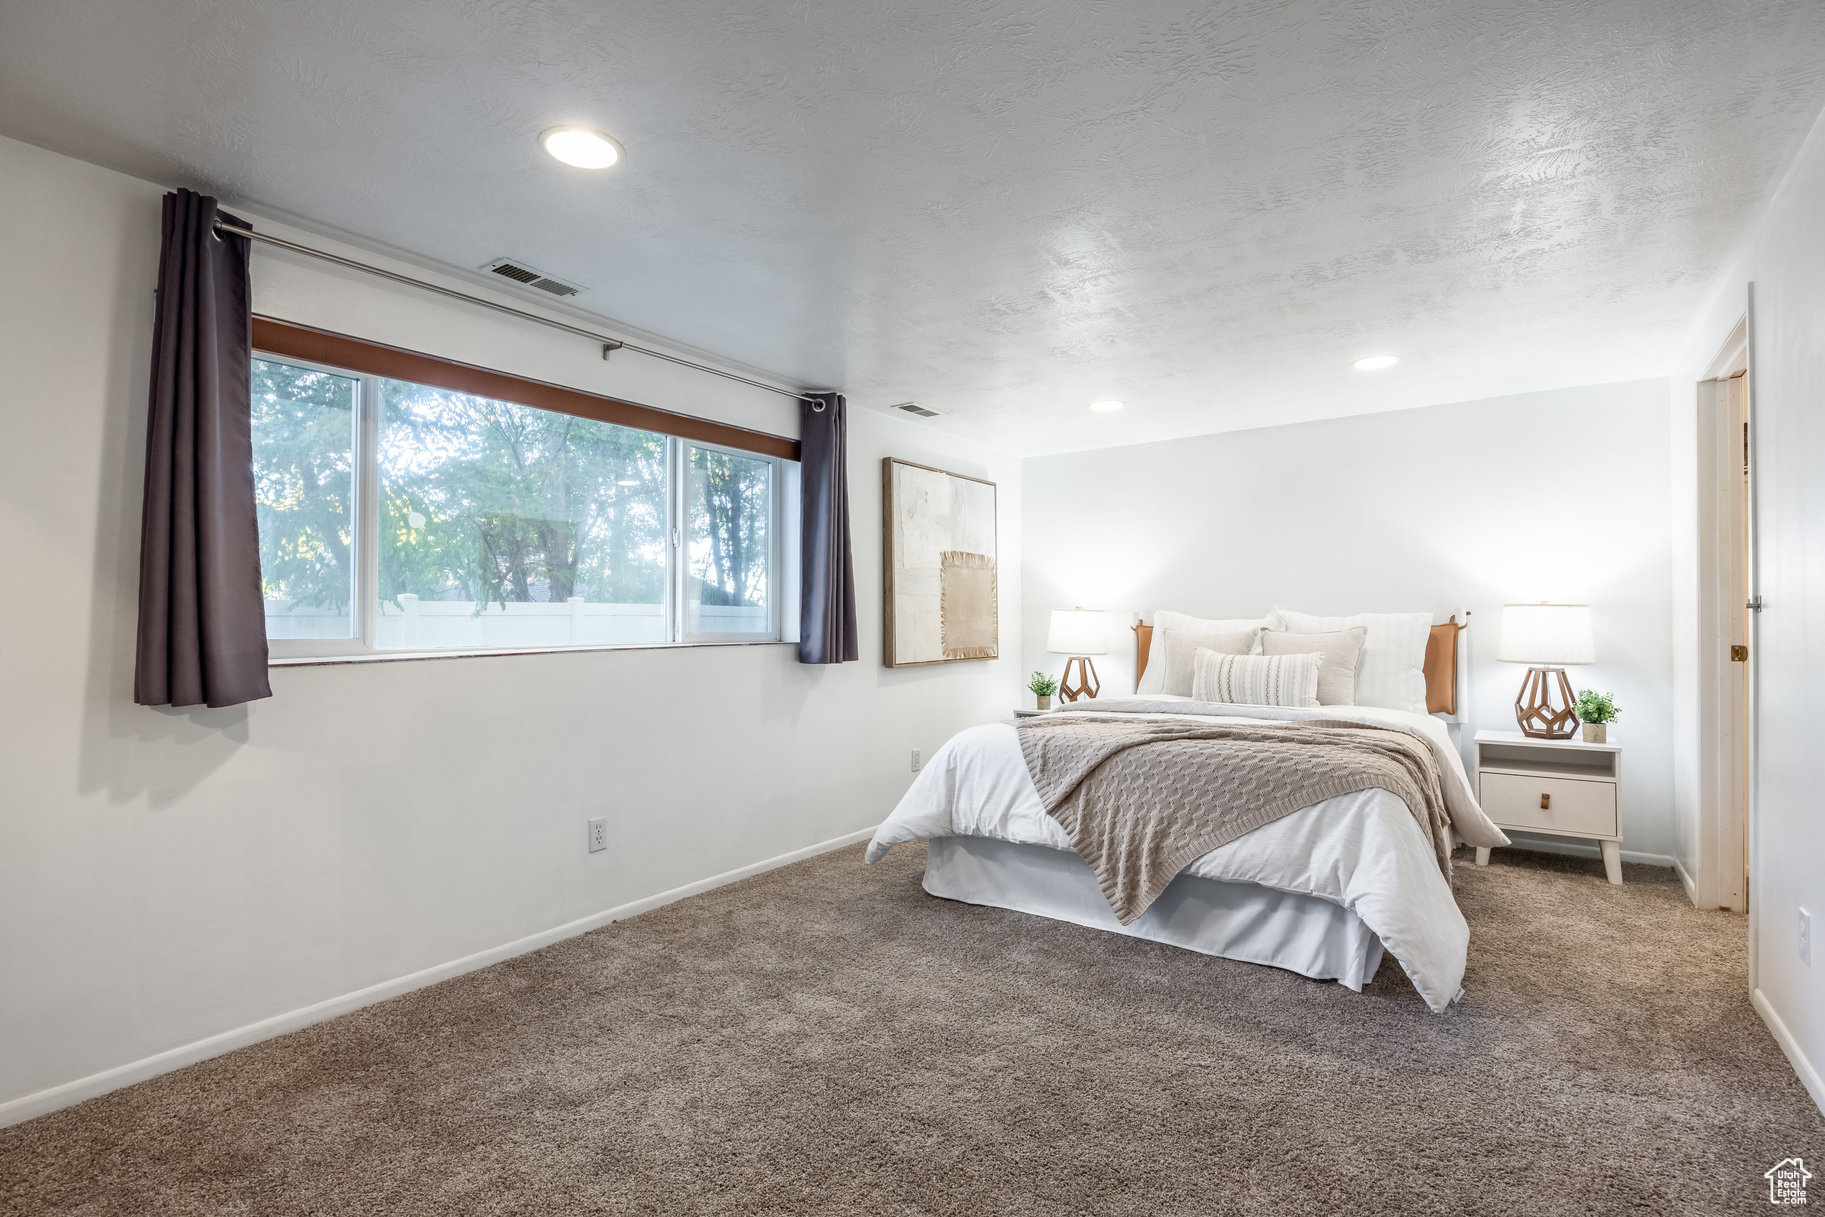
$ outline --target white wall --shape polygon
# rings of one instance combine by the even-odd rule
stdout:
[[[146,379],[162,187],[0,139],[0,262],[9,268],[0,302],[0,567],[12,576],[0,610],[0,1120],[17,1119],[137,1075],[135,1070],[79,1081],[166,1052],[166,1067],[205,1050],[183,1046],[336,999],[642,899],[873,826],[909,782],[908,750],[937,748],[956,728],[1005,714],[1018,685],[1019,582],[1002,579],[1004,661],[891,671],[881,668],[878,462],[890,454],[999,481],[1002,563],[1019,570],[1020,472],[1016,461],[906,421],[852,411],[850,453],[863,660],[833,669],[799,666],[791,646],[643,650],[275,669],[273,699],[230,711],[144,709],[130,703]],[[256,253],[256,308],[288,319],[777,432],[796,432],[793,403],[631,354],[605,364],[589,342],[317,264]],[[584,820],[608,815],[613,847],[586,853]]]
[[[1624,851],[1663,856],[1671,850],[1669,456],[1665,382],[1650,379],[1026,460],[1025,464],[1025,671],[1063,663],[1044,653],[1046,611],[1075,604],[1116,610],[1110,656],[1097,664],[1109,692],[1132,689],[1131,613],[1173,609],[1209,616],[1259,616],[1275,606],[1309,612],[1430,611],[1439,619],[1465,605],[1472,609],[1462,743],[1481,728],[1515,730],[1512,706],[1524,669],[1494,661],[1501,604],[1546,599],[1592,605],[1599,663],[1570,672],[1575,686],[1614,690],[1623,712],[1610,737],[1624,745]]]
[[[1671,419],[1680,452],[1695,451],[1694,385],[1749,302],[1747,284],[1754,283],[1750,366],[1755,458],[1758,590],[1767,607],[1755,617],[1751,646],[1757,739],[1750,869],[1751,976],[1757,1004],[1821,1108],[1825,1103],[1825,950],[1815,941],[1812,965],[1802,964],[1797,951],[1798,909],[1813,913],[1815,940],[1825,931],[1825,820],[1820,808],[1818,753],[1825,729],[1825,514],[1825,120],[1823,115],[1792,163],[1734,268],[1724,276],[1684,345],[1681,373],[1670,382]],[[1686,520],[1697,510],[1688,490],[1674,499],[1681,549],[1679,649],[1683,676],[1696,671],[1695,542]],[[1681,835],[1696,836],[1696,774],[1680,773]]]

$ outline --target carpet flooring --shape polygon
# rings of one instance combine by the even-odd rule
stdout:
[[[1608,887],[1596,862],[1501,851],[1490,868],[1458,867],[1457,890],[1473,931],[1466,1001],[1442,1017],[1429,1013],[1391,959],[1363,995],[1277,971],[924,895],[920,847],[902,847],[871,869],[852,848],[752,878],[487,969],[0,1131],[0,1211],[9,1214],[911,1214],[1750,1213],[1768,1208],[1763,1171],[1790,1154],[1825,1162],[1825,1124],[1747,1000],[1744,918],[1693,910],[1669,872],[1629,865],[1626,887]]]

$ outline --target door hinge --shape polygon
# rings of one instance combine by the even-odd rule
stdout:
[[[1733,662],[1747,662],[1749,655],[1749,650],[1748,645],[1734,644],[1730,646],[1730,660]]]

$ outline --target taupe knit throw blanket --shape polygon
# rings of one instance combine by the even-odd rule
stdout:
[[[1110,906],[1123,925],[1140,917],[1183,868],[1208,852],[1295,811],[1335,796],[1381,787],[1404,801],[1433,845],[1442,871],[1450,877],[1449,820],[1438,767],[1428,744],[1406,732],[1332,720],[1208,724],[1093,713],[1021,720],[1016,727],[1025,762],[1046,811],[1064,828],[1076,852],[1091,866]]]

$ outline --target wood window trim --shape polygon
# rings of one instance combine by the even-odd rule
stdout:
[[[255,352],[298,359],[356,372],[438,388],[793,461],[800,460],[800,443],[796,440],[544,382],[257,315],[252,320],[252,344]]]

